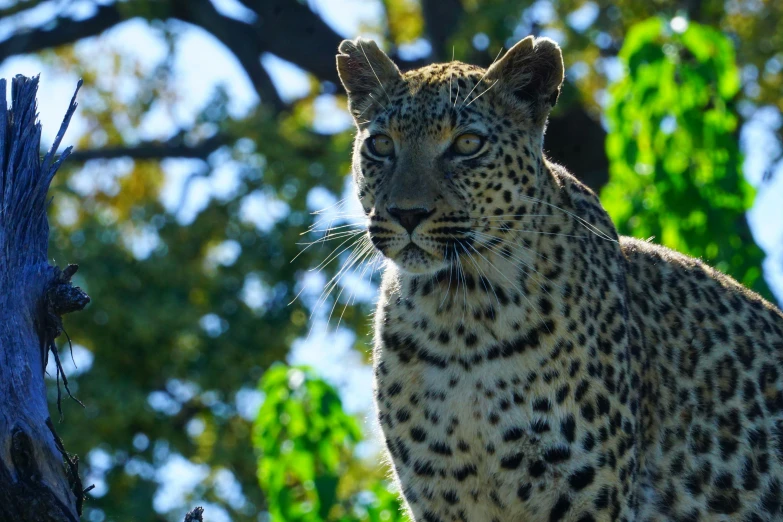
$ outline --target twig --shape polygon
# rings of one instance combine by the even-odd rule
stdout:
[[[77,455],[69,455],[65,450],[62,440],[57,434],[50,418],[47,418],[46,423],[54,439],[55,445],[62,455],[66,465],[69,484],[76,498],[77,513],[81,516],[83,509],[83,503],[86,493],[94,489],[95,485],[91,485],[84,489],[78,472],[79,460]]]
[[[191,511],[186,514],[183,522],[203,522],[203,515],[204,509],[201,507],[196,507]]]

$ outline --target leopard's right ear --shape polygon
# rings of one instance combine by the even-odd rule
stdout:
[[[345,40],[338,46],[337,68],[340,79],[347,92],[349,100],[349,109],[355,119],[364,112],[371,104],[379,108],[387,105],[389,101],[387,94],[393,85],[403,77],[394,63],[377,45],[374,41],[358,38],[354,40]]]

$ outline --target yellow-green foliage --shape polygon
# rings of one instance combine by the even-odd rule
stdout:
[[[354,448],[364,438],[356,420],[344,412],[340,398],[335,389],[307,368],[275,365],[266,372],[259,386],[265,398],[254,425],[253,443],[258,455],[258,481],[266,496],[269,512],[273,522],[308,522],[333,521],[337,522],[380,521],[394,522],[402,519],[396,494],[389,491],[386,483],[370,471],[358,480],[350,472],[355,465]]]
[[[769,294],[760,269],[764,254],[754,243],[744,222],[746,210],[751,206],[754,193],[741,174],[741,157],[737,141],[737,117],[734,110],[734,100],[740,86],[734,52],[730,41],[717,30],[693,22],[676,32],[665,20],[656,17],[640,23],[629,31],[619,56],[626,70],[625,77],[610,88],[611,100],[607,113],[610,131],[605,145],[610,164],[610,180],[601,193],[602,201],[623,234],[644,238],[654,237],[657,242],[704,260],[765,295]]]

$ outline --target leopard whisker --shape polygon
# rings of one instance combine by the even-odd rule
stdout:
[[[451,282],[452,277],[453,263],[449,263],[449,281],[447,289],[441,302],[438,307],[438,311],[441,311],[444,303],[450,292]],[[445,248],[444,255],[444,263],[448,256],[449,250]]]
[[[497,241],[501,244],[505,245],[515,250],[519,250],[520,249],[526,253],[528,252],[545,261],[550,261],[548,257],[532,248],[525,246],[521,244],[514,243],[505,238],[488,234],[475,230],[471,233],[481,236],[485,237],[492,240]]]
[[[467,254],[469,259],[474,266],[476,270],[479,275],[479,280],[484,288],[488,298],[491,302],[491,298],[489,295],[489,291],[487,288],[486,281],[489,281],[488,277],[487,277],[485,272],[481,269],[469,251],[465,247],[461,242],[460,245]],[[499,309],[501,306],[500,301],[496,292],[493,285],[492,286],[490,282],[490,287],[491,287],[496,299]],[[476,249],[471,244],[471,248]]]
[[[317,221],[306,230],[302,235],[309,233],[317,233],[322,232],[328,235],[332,229],[333,230],[352,226],[358,229],[367,229],[367,222],[351,221],[346,223],[348,215],[344,216],[338,216],[327,219]],[[342,221],[343,225],[336,225],[333,223]]]
[[[355,229],[353,230],[345,230],[333,232],[332,231],[312,241],[303,241],[295,243],[301,246],[307,245],[308,246],[316,244],[330,241],[348,235],[352,235],[366,231],[363,229]]]
[[[495,80],[495,82],[489,87],[477,96],[473,98],[470,102],[465,105],[465,108],[469,106],[482,96],[485,94],[497,84],[499,80]]]
[[[360,235],[357,237],[354,235],[346,239],[331,252],[317,267],[310,269],[310,271],[319,271],[325,267],[347,250],[355,247],[358,242],[362,239],[368,237],[365,235]],[[339,249],[346,243],[353,240],[353,242],[338,252],[336,251]]]
[[[387,110],[386,105],[385,107],[382,103],[375,99],[375,98],[372,93],[368,93],[369,97],[377,104],[378,104],[382,109]]]
[[[495,220],[502,220],[507,218],[518,217],[563,217],[556,214],[504,214],[488,216],[476,215],[472,215],[468,214],[469,219],[481,219],[490,221]]]
[[[530,197],[531,196],[518,195],[521,199],[542,204],[553,208],[559,210],[565,214],[574,218],[586,228],[597,236],[612,242],[619,243],[618,241],[611,237],[605,232],[583,218],[571,212],[551,203],[546,202],[538,198]]]
[[[453,247],[455,254],[455,258],[458,264],[459,271],[458,275],[460,275],[463,283],[463,291],[464,299],[462,321],[464,322],[465,317],[465,313],[467,309],[467,285],[463,266],[460,259],[459,254],[456,248],[456,244],[454,244]]]
[[[392,103],[391,99],[385,89],[383,85],[373,67],[365,51],[360,40],[358,40],[358,43],[373,74],[381,87],[389,102]]]
[[[335,297],[327,319],[327,324],[329,324],[342,295],[347,287],[339,284],[343,278],[350,270],[354,266],[363,259],[367,255],[366,246],[365,246],[351,258],[349,258],[350,262],[347,266],[346,272],[334,283],[333,287],[341,286],[340,290]],[[339,327],[349,302],[350,302],[350,298],[345,305],[335,328],[337,330]]]
[[[510,232],[529,233],[541,235],[546,235],[566,237],[574,238],[585,239],[589,238],[589,236],[581,235],[576,235],[559,233],[543,232],[535,230],[530,230],[512,229],[514,228],[507,229],[500,227],[484,227],[490,230],[500,230]]]
[[[354,224],[362,224],[359,220],[366,220],[366,216],[362,214],[350,213],[342,210],[345,205],[349,203],[346,197],[333,204],[321,209],[311,212],[311,215],[317,216],[312,224],[308,228],[306,232],[310,232],[328,223],[327,229],[332,227],[330,225],[336,221],[348,221],[353,219],[357,220]],[[330,213],[328,216],[326,213]]]
[[[452,84],[453,70],[450,70],[449,81],[449,104],[451,104],[451,96]],[[456,46],[453,46],[452,51],[452,62],[454,61],[455,47]]]
[[[359,252],[350,266],[355,266],[357,265],[362,266],[363,262],[372,252],[372,244],[366,243]],[[327,319],[327,324],[330,322],[335,309],[346,287],[343,286],[335,298],[332,308]],[[350,305],[352,297],[349,297],[338,320],[335,330],[338,330],[348,306]],[[367,270],[367,264],[364,262],[364,270],[360,276],[362,280],[364,272]],[[355,295],[356,290],[355,287],[352,291],[352,296]]]
[[[540,320],[545,326],[551,335],[549,328],[540,313],[527,296],[517,285],[506,276],[504,272],[497,267],[484,256],[472,245],[470,245],[479,256],[481,257],[515,288],[519,291],[521,296],[527,301],[530,307],[538,316]]]
[[[382,261],[383,256],[380,252],[376,250],[371,256],[370,260],[365,263],[365,267],[360,276],[360,280],[363,280],[365,274],[370,266],[371,268],[369,275],[368,280],[371,281],[374,274],[378,267],[379,261]],[[348,305],[352,305],[355,301],[356,292],[354,289],[352,297],[349,301]]]
[[[311,226],[317,226],[325,222],[332,222],[340,220],[349,219],[366,220],[366,216],[362,214],[354,213],[343,212],[339,212],[334,214],[326,216],[327,215],[322,216],[319,214],[315,214],[319,216]]]
[[[465,97],[465,99],[462,103],[459,109],[461,111],[464,107],[465,102],[469,98],[472,93],[485,78],[489,72],[491,68],[499,58],[503,50],[502,46],[496,57],[479,80],[468,93]]]
[[[549,284],[561,290],[563,290],[562,286],[556,283],[536,269],[533,265],[518,257],[510,254],[506,255],[500,247],[489,245],[491,244],[481,243],[484,247],[502,257],[516,261],[522,264],[520,268],[524,270],[527,269],[532,271],[545,280]],[[555,299],[547,290],[541,282],[536,282],[546,294]],[[511,242],[504,242],[513,250],[518,252],[518,251]],[[538,254],[532,249],[528,249],[532,254]],[[494,238],[494,236],[485,236],[488,237]]]
[[[345,228],[352,227],[356,227],[357,229],[361,229],[366,230],[366,225],[358,223],[349,223],[347,224],[318,229],[308,229],[307,231],[300,233],[300,236],[310,233],[319,233],[324,232],[328,234],[333,231]]]
[[[356,117],[357,122],[364,114],[368,109],[372,107],[373,103],[369,103]],[[369,123],[370,120],[367,120],[359,123]]]
[[[297,300],[305,289],[306,287],[306,285],[302,285],[302,286],[299,291],[294,297],[287,305],[287,306],[291,306],[293,303],[297,301]]]
[[[361,246],[359,251],[356,250],[352,251],[345,263],[335,275],[330,280],[325,286],[318,300],[311,313],[310,318],[312,318],[317,309],[324,304],[333,291],[339,284],[342,278],[352,266],[354,266],[361,253],[367,245]],[[331,320],[331,311],[327,323]]]
[[[325,244],[325,243],[334,239],[348,238],[336,248],[339,248],[353,237],[363,232],[363,230],[357,230],[355,231],[345,232],[324,236],[324,237],[309,243],[297,243],[297,245],[307,245],[302,250],[293,257],[289,263],[292,263],[307,250],[314,245],[320,243]]]
[[[365,235],[359,236],[357,239],[354,234],[344,241],[334,249],[330,255],[318,267],[312,268],[308,271],[320,270],[337,258],[345,251],[356,246],[362,239],[371,245],[369,238]],[[329,283],[327,283],[321,293],[309,316],[311,320],[316,312],[327,298],[331,292],[329,288],[330,283],[336,280],[339,282],[346,268],[347,264],[345,265],[332,278]],[[291,305],[299,298],[306,287],[304,285],[292,300],[287,304]],[[334,252],[351,239],[355,239],[352,243],[337,253]],[[356,254],[356,251],[352,251],[346,263]],[[312,325],[308,333],[308,339],[311,332],[314,325]],[[308,245],[308,248],[313,245]],[[297,256],[301,254],[301,251]]]
[[[341,199],[331,205],[328,206],[318,210],[311,212],[311,215],[316,215],[321,214],[332,209],[336,207],[340,207],[344,205],[348,202],[347,198],[341,198]]]

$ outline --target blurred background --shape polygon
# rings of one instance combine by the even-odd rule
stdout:
[[[566,85],[550,121],[544,150],[599,192],[621,232],[671,246],[713,264],[771,300],[783,301],[783,118],[783,2],[768,0],[513,0],[124,0],[0,0],[0,77],[41,74],[39,107],[46,147],[53,139],[78,78],[85,78],[77,112],[65,141],[77,148],[52,187],[50,258],[55,264],[79,263],[77,281],[94,300],[85,311],[65,319],[73,343],[73,357],[64,357],[74,392],[87,406],[64,402],[64,421],[56,426],[68,450],[81,456],[85,485],[95,484],[85,505],[85,521],[178,521],[189,508],[202,504],[208,521],[403,521],[386,478],[371,413],[370,314],[381,264],[366,252],[352,252],[361,223],[348,180],[352,129],[333,59],[340,39],[361,35],[376,39],[404,70],[451,58],[487,66],[498,53],[528,34],[551,37],[564,48]]]

